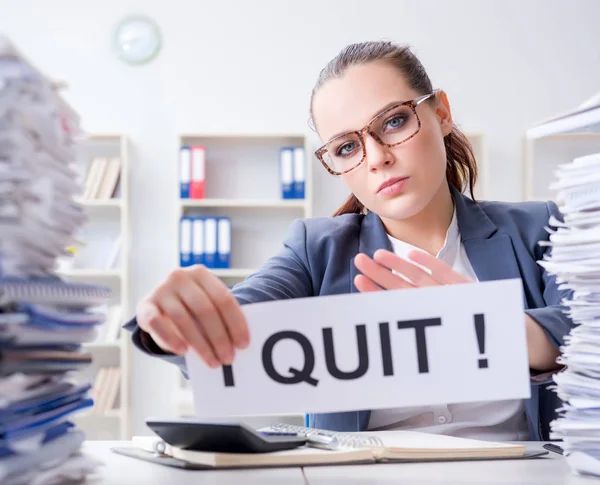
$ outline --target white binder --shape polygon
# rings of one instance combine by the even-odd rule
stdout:
[[[193,264],[192,257],[192,220],[187,217],[183,217],[180,222],[180,266],[183,267],[191,266]]]
[[[192,222],[192,244],[193,264],[204,264],[204,219],[199,217],[195,217]]]
[[[218,268],[230,268],[231,240],[231,222],[229,218],[225,217],[218,218],[218,235],[217,239],[218,243]]]
[[[213,217],[208,217],[204,219],[204,233],[205,237],[204,242],[204,264],[209,268],[215,268],[217,263],[217,219]]]

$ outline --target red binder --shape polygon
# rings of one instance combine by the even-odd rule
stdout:
[[[192,154],[191,159],[191,170],[190,193],[190,198],[195,199],[201,199],[205,198],[205,183],[206,151],[204,146],[195,145],[191,147]]]

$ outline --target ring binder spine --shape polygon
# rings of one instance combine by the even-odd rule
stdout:
[[[108,287],[93,285],[68,283],[53,280],[49,282],[35,281],[0,281],[0,306],[12,302],[29,302],[67,304],[75,304],[79,306],[104,303],[110,298],[111,291]]]

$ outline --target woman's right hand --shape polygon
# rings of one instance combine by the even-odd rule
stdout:
[[[249,333],[246,320],[239,304],[226,285],[203,265],[198,265],[187,268],[180,268],[175,270],[138,305],[136,316],[138,326],[152,337],[159,347],[166,351],[182,356],[191,346],[210,368],[231,364],[235,355],[235,349],[244,349],[249,343]]]

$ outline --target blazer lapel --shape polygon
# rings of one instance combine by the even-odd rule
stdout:
[[[508,235],[497,231],[497,227],[480,206],[469,198],[452,188],[457,214],[457,218],[462,241],[471,264],[477,276],[480,281],[520,278],[521,276],[512,241]]]
[[[480,281],[520,278],[521,276],[511,239],[507,234],[499,233],[497,227],[479,205],[451,186],[451,191],[454,199],[461,238],[473,269]],[[375,213],[369,212],[364,216],[361,226],[359,238],[359,251],[371,257],[377,249],[385,249],[392,250],[392,246],[386,233],[381,220]],[[351,259],[350,263],[350,292],[358,292],[353,282],[355,277],[359,272]]]
[[[392,250],[392,246],[379,216],[372,212],[368,212],[363,218],[360,230],[358,252],[367,254],[369,257],[373,257],[374,252],[379,249],[383,249]],[[358,291],[354,284],[354,278],[360,273],[354,264],[353,258],[350,262],[350,291],[353,293]]]

